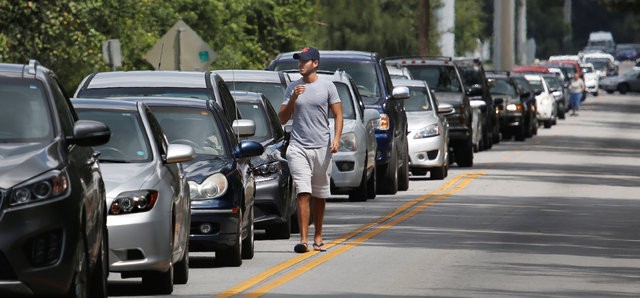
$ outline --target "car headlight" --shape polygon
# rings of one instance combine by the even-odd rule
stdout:
[[[506,110],[509,111],[513,112],[516,111],[520,111],[522,110],[522,106],[519,104],[509,104],[506,106]]]
[[[440,134],[440,127],[436,124],[431,124],[418,130],[414,136],[414,139],[419,139],[431,137],[436,136]]]
[[[204,180],[202,184],[199,184],[193,181],[189,181],[188,183],[190,187],[190,196],[191,200],[205,200],[217,198],[225,194],[228,188],[228,183],[227,179],[222,173],[217,173],[210,176]]]
[[[358,150],[358,146],[356,137],[355,133],[351,132],[343,134],[342,135],[340,140],[339,151],[342,152],[354,152]]]
[[[281,171],[282,167],[279,161],[273,161],[275,162],[270,162],[253,168],[252,172],[253,171],[254,175],[258,175],[263,176],[268,175],[279,172]]]
[[[129,214],[150,211],[156,203],[158,196],[158,192],[154,190],[139,190],[137,191],[129,191],[121,193],[113,200],[109,209],[109,215],[116,215]]]
[[[60,197],[68,192],[70,188],[68,175],[65,170],[52,170],[13,188],[9,197],[10,197],[9,206],[15,206]]]
[[[380,120],[377,127],[380,130],[388,130],[390,126],[389,118],[387,114],[380,114]]]

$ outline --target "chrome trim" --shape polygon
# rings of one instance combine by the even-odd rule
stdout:
[[[191,209],[191,213],[194,214],[210,214],[215,213],[213,214],[230,213],[234,213],[233,210],[234,209]]]

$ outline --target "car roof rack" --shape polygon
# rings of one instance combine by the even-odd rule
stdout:
[[[37,67],[41,65],[38,61],[34,59],[30,59],[28,64],[26,68],[25,68],[23,72],[23,76],[35,76]]]

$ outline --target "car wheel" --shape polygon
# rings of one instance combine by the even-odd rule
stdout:
[[[174,286],[173,275],[173,264],[167,271],[163,272],[155,271],[151,271],[145,272],[142,276],[142,283],[143,287],[154,293],[159,294],[172,294]]]
[[[255,238],[254,227],[254,206],[249,209],[251,209],[247,225],[249,230],[247,235],[242,241],[242,249],[241,253],[242,259],[252,259],[254,256],[254,242]]]
[[[377,190],[379,194],[393,194],[397,193],[398,189],[398,179],[397,154],[394,152],[391,156],[390,162],[382,167],[382,171],[378,172],[377,183],[380,185],[377,185]]]
[[[107,281],[109,272],[108,249],[108,231],[105,223],[105,227],[103,228],[102,237],[100,245],[99,254],[98,259],[93,270],[93,273],[90,281],[90,285],[89,289],[90,293],[90,297],[95,297],[100,298],[107,297]]]
[[[354,202],[362,202],[367,200],[368,188],[368,183],[366,173],[367,175],[366,163],[365,161],[365,166],[362,173],[360,183],[358,187],[353,189],[349,192],[348,197],[349,201]]]
[[[270,224],[265,230],[266,230],[266,234],[269,239],[288,239],[290,238],[291,230],[291,222],[292,221],[288,220],[287,221]]]
[[[411,170],[412,174],[418,176],[425,176],[430,171],[426,168],[414,168],[412,169]]]
[[[463,167],[473,167],[473,145],[470,139],[465,142],[462,142],[454,148],[455,152],[455,159],[458,166]]]
[[[629,90],[630,89],[628,84],[622,84],[618,85],[618,90],[620,94],[626,94]]]
[[[375,165],[374,164],[373,170],[371,174],[367,180],[367,192],[366,197],[367,195],[367,200],[370,200],[375,199],[376,195],[376,182],[377,170]]]
[[[408,144],[405,143],[403,153],[401,154],[402,158],[401,160],[402,164],[402,165],[399,170],[398,177],[398,190],[400,191],[404,191],[408,190],[409,186],[409,181],[408,148]]]
[[[551,128],[552,124],[552,120],[545,120],[544,123],[544,128]]]
[[[615,92],[612,90],[605,90],[607,94],[612,94]]]
[[[430,171],[430,180],[441,180],[445,178],[446,176],[446,165],[442,165],[444,166],[432,168]]]
[[[176,263],[175,262],[174,269],[174,284],[187,284],[189,277],[189,244],[187,238],[187,242],[185,246],[185,250],[182,259]]]
[[[67,295],[68,297],[79,298],[83,298],[88,297],[88,264],[87,255],[84,243],[85,243],[84,239],[78,242],[77,249],[77,258],[76,271],[71,286]]]
[[[240,209],[239,214],[239,220],[236,233],[236,237],[235,241],[231,247],[227,247],[222,249],[216,250],[215,262],[220,265],[224,266],[239,267],[242,263],[242,232],[241,228],[242,224],[242,212]]]

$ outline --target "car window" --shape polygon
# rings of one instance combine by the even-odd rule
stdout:
[[[506,79],[500,78],[496,78],[495,81],[495,85],[490,88],[490,93],[493,95],[505,95],[513,97],[517,97],[517,92],[513,85]]]
[[[54,102],[58,113],[60,122],[65,135],[68,136],[73,136],[73,129],[75,121],[76,120],[71,108],[71,104],[68,100],[61,88],[57,83],[55,79],[51,78],[49,81],[49,86],[54,98]]]
[[[358,89],[366,104],[374,104],[378,102],[381,93],[381,89],[378,78],[375,63],[369,62],[345,61],[335,61],[323,60],[319,65],[319,70],[335,71],[339,69],[346,71],[351,76],[358,86]],[[281,61],[276,64],[275,70],[285,70],[298,69],[297,65],[297,61]]]
[[[282,84],[275,83],[255,82],[227,82],[227,85],[233,90],[239,90],[252,92],[261,93],[268,99],[271,104],[275,109],[279,109],[284,100],[284,93],[286,89],[286,85]]]
[[[211,91],[205,88],[189,88],[167,87],[115,87],[111,88],[105,88],[83,89],[76,97],[89,98],[101,98],[124,97],[183,97],[207,100],[213,99]]]
[[[146,106],[144,111],[147,118],[153,135],[152,136],[158,148],[160,154],[166,157],[168,150],[168,142],[162,131],[161,127],[157,120],[149,108]]]
[[[235,101],[230,93],[230,91],[225,83],[221,78],[217,83],[219,93],[221,98],[222,106],[224,112],[229,123],[233,123],[234,120],[241,118],[247,118],[245,117],[240,117],[241,113],[238,116],[238,109]]]
[[[406,66],[410,71],[413,78],[415,79],[427,81],[428,85],[437,92],[462,92],[462,87],[457,75],[454,67],[442,65],[421,65],[419,66]]]
[[[429,99],[428,89],[423,87],[410,87],[410,97],[404,101],[404,107],[407,112],[420,111],[427,111],[432,110]]]
[[[196,154],[221,156],[225,156],[227,151],[214,115],[209,110],[192,108],[162,107],[151,107],[154,114],[167,138],[170,143],[186,144],[192,146]]]
[[[0,80],[0,109],[0,143],[48,143],[52,140],[54,135],[53,122],[50,116],[50,108],[44,91],[44,87],[40,81],[28,79],[15,79],[2,77]],[[8,152],[0,154],[1,159],[12,153]],[[18,150],[14,153],[19,153]]]
[[[349,87],[344,83],[338,82],[334,82],[334,86],[335,85],[338,92],[339,97],[341,101],[342,105],[343,119],[355,119],[356,117],[354,108],[353,103],[353,99],[351,95]],[[329,108],[329,117],[334,118],[333,112]]]
[[[476,66],[458,66],[458,69],[466,86],[469,87],[473,85],[478,85],[482,86],[484,85],[482,75],[482,71],[480,67]]]
[[[99,160],[103,162],[133,163],[150,161],[153,156],[145,129],[140,116],[137,111],[108,110],[88,109],[77,109],[79,117],[83,119],[98,121],[107,125],[111,132],[111,136],[109,140],[106,144],[94,147],[96,151],[100,152]]]
[[[270,128],[271,126],[269,120],[265,111],[262,105],[256,103],[244,102],[238,102],[237,104],[240,111],[244,118],[248,119],[252,119],[255,123],[256,128],[254,136],[248,138],[260,142],[267,140],[273,137]]]

